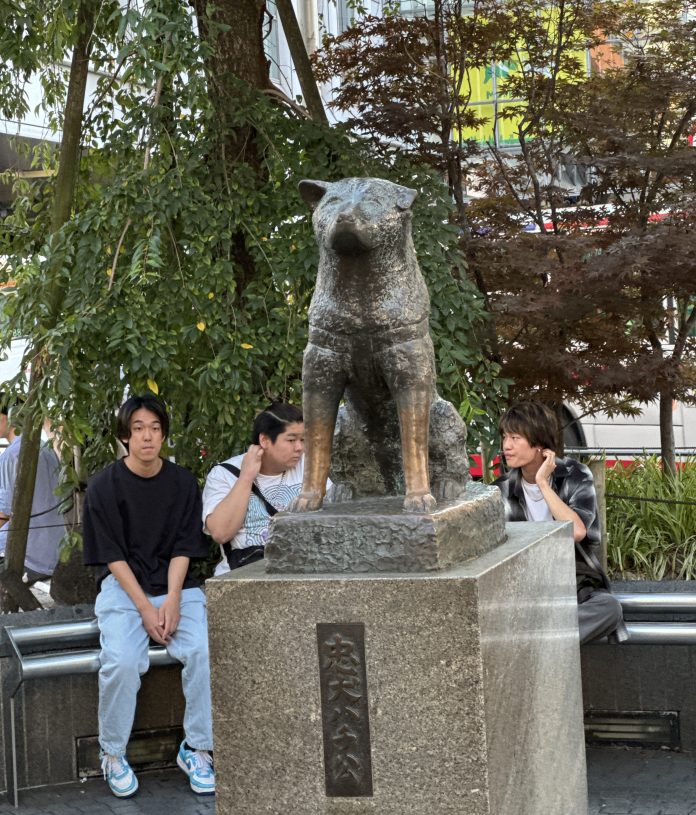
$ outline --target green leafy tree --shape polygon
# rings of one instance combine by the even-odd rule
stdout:
[[[8,596],[3,599],[7,610],[15,610],[20,604],[25,609],[36,608],[39,604],[21,579],[24,568],[28,529],[32,506],[41,438],[41,423],[39,384],[46,367],[46,347],[40,337],[57,325],[65,285],[57,265],[50,267],[44,293],[45,307],[40,315],[36,315],[35,339],[31,346],[33,358],[28,397],[22,409],[22,444],[17,466],[17,472],[12,504],[12,525],[8,533],[4,564],[0,580]],[[97,9],[93,2],[82,2],[74,10],[74,43],[64,113],[60,159],[50,213],[50,230],[53,235],[61,229],[70,216],[78,173],[83,108],[87,81],[91,34]]]
[[[300,363],[306,340],[306,315],[318,259],[309,214],[296,189],[303,176],[331,180],[350,175],[381,175],[421,191],[415,213],[417,250],[433,292],[433,325],[442,365],[442,391],[462,404],[471,385],[462,372],[475,359],[482,309],[473,289],[458,273],[458,228],[448,222],[447,190],[431,172],[394,157],[388,164],[367,144],[312,119],[268,89],[259,56],[262,30],[261,2],[196,4],[195,12],[176,0],[150,0],[135,8],[101,3],[91,33],[92,65],[100,74],[95,96],[85,115],[80,172],[70,217],[61,224],[52,223],[49,204],[55,198],[56,176],[39,186],[20,179],[12,216],[4,221],[1,252],[9,257],[7,276],[16,280],[16,295],[7,299],[2,316],[4,332],[30,337],[30,358],[41,357],[31,384],[37,414],[48,416],[64,440],[66,496],[114,456],[114,411],[127,390],[158,392],[172,408],[171,446],[179,462],[203,476],[210,463],[246,446],[248,430],[256,410],[271,398],[301,400]],[[38,30],[46,10],[27,0],[23,7]],[[35,159],[50,170],[58,157],[45,151]],[[56,93],[56,121],[61,122],[62,94]]]

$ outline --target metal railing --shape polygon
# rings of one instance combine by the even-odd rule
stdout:
[[[686,622],[666,620],[652,620],[650,621],[626,621],[628,639],[622,644],[696,645],[696,622]],[[621,604],[624,614],[687,614],[696,615],[696,593],[671,592],[667,593],[645,592],[647,593],[616,593],[615,596]]]
[[[605,447],[564,447],[565,455],[573,457],[600,456],[612,458],[620,458],[623,456],[661,455],[661,448],[657,447]],[[696,448],[690,447],[680,447],[675,449],[675,456],[681,458],[692,457],[696,457]]]

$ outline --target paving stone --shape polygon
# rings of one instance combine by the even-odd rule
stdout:
[[[696,815],[696,755],[652,750],[601,747],[587,749],[589,800],[588,815]],[[163,811],[170,815],[215,815],[215,797],[197,797],[190,791],[185,776],[177,769],[156,772],[143,772],[138,775],[141,788],[133,799],[120,800],[111,795],[103,779],[93,779],[83,782],[20,792],[20,809],[16,811],[9,801],[0,803],[0,815],[139,815],[150,815]]]
[[[79,812],[88,815],[152,815],[156,812],[165,812],[169,815],[214,815],[215,809],[214,796],[202,798],[196,796],[191,791],[184,775],[177,769],[151,773],[143,772],[138,774],[140,786],[137,794],[133,798],[120,800],[110,793],[103,779],[91,779],[84,782],[19,792],[20,809],[16,811],[9,801],[0,803],[0,815],[74,815]]]

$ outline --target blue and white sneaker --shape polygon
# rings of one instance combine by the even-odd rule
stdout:
[[[215,777],[213,767],[213,760],[210,751],[204,750],[192,750],[187,748],[185,740],[180,746],[177,758],[177,764],[189,777],[190,786],[194,793],[201,795],[215,794]]]
[[[114,756],[107,754],[103,754],[101,765],[104,777],[108,784],[112,793],[119,798],[125,798],[130,797],[135,794],[138,788],[138,782],[136,777],[125,757],[126,756]]]

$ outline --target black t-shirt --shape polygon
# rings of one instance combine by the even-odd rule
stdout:
[[[107,563],[115,561],[127,561],[142,589],[154,597],[168,592],[168,570],[171,559],[177,556],[196,558],[207,557],[209,546],[202,533],[202,511],[200,490],[192,472],[164,459],[159,473],[151,477],[142,477],[131,472],[122,460],[107,467],[91,479],[86,493],[83,518],[84,564],[100,567],[98,577],[100,581],[108,572]],[[189,570],[182,588],[200,586],[200,581],[192,577]]]

